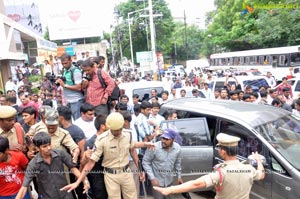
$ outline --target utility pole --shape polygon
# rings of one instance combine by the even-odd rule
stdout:
[[[126,15],[129,15],[127,16],[128,24],[129,34],[130,44],[131,60],[131,61],[134,66],[134,62],[133,47],[132,41],[131,28],[131,22],[130,15],[135,13],[138,12],[145,10],[148,10],[148,8],[143,8],[145,9],[141,9],[130,12]]]
[[[184,19],[185,33],[185,46],[186,56],[186,60],[188,60],[188,50],[187,35],[187,29],[186,16],[185,9],[184,11]]]
[[[157,75],[158,67],[156,64],[157,59],[156,56],[155,38],[154,27],[153,15],[152,4],[152,0],[148,0],[149,12],[150,31],[151,39],[151,46],[152,58],[151,67],[153,71],[154,75],[154,79],[157,79]]]
[[[115,64],[114,51],[113,43],[112,34],[112,30],[113,26],[111,24],[110,27],[110,42],[111,52],[112,56],[113,68],[115,68]]]
[[[131,25],[130,14],[134,13],[133,12],[129,12],[128,15],[128,25],[129,33],[130,45],[131,59],[131,63],[134,65],[133,49],[132,40],[131,31],[131,27],[130,23]]]

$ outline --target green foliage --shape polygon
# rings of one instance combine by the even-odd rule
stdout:
[[[50,40],[49,31],[48,25],[47,27],[46,25],[46,30],[44,32],[44,39],[49,40]]]
[[[182,60],[195,59],[199,59],[200,57],[201,50],[203,43],[204,36],[204,32],[202,31],[197,27],[193,25],[187,26],[185,27],[185,24],[182,22],[178,22],[176,23],[175,24],[175,30],[173,35],[174,41],[171,42],[174,44],[174,50],[172,54],[173,59]],[[175,41],[176,43],[176,58],[175,55]],[[185,33],[185,29],[186,27],[186,35]]]
[[[163,16],[154,18],[156,41],[156,52],[161,51],[167,63],[167,59],[171,59],[170,63],[176,60],[197,59],[200,58],[201,46],[202,48],[204,37],[205,39],[204,32],[195,26],[186,25],[182,22],[174,22],[167,4],[165,0],[153,0],[153,14],[162,14]],[[130,59],[130,45],[128,21],[128,13],[134,11],[141,10],[148,6],[147,1],[143,2],[138,2],[135,0],[129,0],[129,1],[121,3],[117,8],[119,15],[123,20],[120,20],[118,25],[113,33],[114,43],[119,45],[114,47],[114,49],[118,50],[121,43],[123,55],[129,59]],[[136,52],[143,51],[151,51],[151,43],[149,21],[149,17],[139,17],[141,14],[148,15],[148,11],[140,11],[129,15],[132,21],[131,27],[134,61],[135,59]],[[184,21],[184,17],[182,12],[182,21]],[[116,57],[120,55],[119,51]],[[176,48],[176,54],[175,51],[175,46]]]
[[[38,94],[39,92],[39,88],[35,87],[37,88],[32,88],[32,92],[35,94]]]
[[[28,77],[28,80],[31,82],[37,82],[41,83],[42,79],[42,76],[40,75],[32,75]]]
[[[172,35],[174,30],[174,25],[170,10],[169,9],[165,0],[153,0],[153,14],[162,14],[162,17],[155,17],[154,20],[156,36],[156,51],[161,51],[164,55],[172,53],[173,48],[173,39]],[[146,2],[138,2],[134,0],[130,0],[122,3],[117,7],[120,17],[123,19],[116,28],[112,36],[118,40],[121,44],[123,53],[122,55],[130,59],[130,44],[128,23],[127,19],[128,17],[128,13],[134,11],[138,10],[143,9],[148,6]],[[135,59],[136,52],[143,51],[151,51],[151,43],[149,23],[149,17],[139,17],[140,14],[148,15],[148,11],[140,11],[142,12],[137,12],[130,15],[130,18],[132,18],[131,29],[133,49],[133,54]],[[114,49],[119,50],[119,46]]]
[[[299,3],[299,1],[285,0],[275,0],[271,1],[267,0],[215,0],[215,4],[217,9],[215,12],[210,12],[207,16],[207,23],[211,22],[206,33],[206,36],[210,35],[210,37],[206,37],[205,40],[204,49],[201,51],[207,55],[211,53],[222,51],[231,51],[251,49],[296,45],[300,45],[300,35],[299,37],[300,26],[299,22],[300,16],[300,9],[295,9],[279,8],[278,5],[285,5]],[[250,12],[244,12],[246,8],[246,4],[254,9]]]

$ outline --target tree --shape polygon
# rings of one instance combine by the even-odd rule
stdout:
[[[231,51],[244,50],[260,48],[276,47],[294,45],[300,45],[300,37],[298,33],[300,30],[300,26],[298,22],[300,18],[300,10],[289,7],[295,1],[287,0],[275,0],[271,1],[267,0],[215,0],[216,11],[210,13],[207,17],[207,23],[211,22],[206,33],[203,52],[207,55],[214,52]]]
[[[172,38],[172,34],[174,30],[174,25],[170,10],[169,9],[165,0],[153,0],[153,13],[156,14],[162,13],[160,14],[164,15],[160,18],[155,17],[154,21],[156,37],[156,51],[160,51],[164,54],[169,54],[173,51]],[[128,20],[127,22],[128,13],[134,11],[146,8],[147,7],[146,2],[138,2],[134,0],[129,0],[128,2],[124,2],[118,5],[117,9],[119,16],[123,19],[116,29],[113,34],[114,38],[119,38],[122,46],[123,56],[130,57],[130,44],[128,26]],[[129,16],[132,18],[131,29],[133,49],[133,56],[135,57],[136,52],[143,51],[151,51],[150,44],[149,17],[138,17],[142,14],[148,15],[148,11],[140,11],[142,12],[137,12]]]
[[[175,29],[173,33],[173,39],[174,39],[172,43],[174,46],[173,45],[173,50],[171,54],[172,59],[175,60],[199,59],[200,57],[201,50],[203,43],[204,36],[204,32],[194,25],[189,25],[186,27],[187,29],[186,34],[185,36],[185,24],[182,22],[178,22],[176,23],[175,24]],[[185,37],[187,37],[187,48],[185,42],[185,41]],[[176,55],[175,52],[175,44],[176,46]]]

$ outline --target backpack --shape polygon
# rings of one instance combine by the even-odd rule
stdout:
[[[115,84],[115,80],[114,82],[115,86],[110,96],[109,95],[110,100],[118,100],[120,96],[120,89],[116,83]],[[98,69],[97,72],[98,78],[100,83],[102,87],[106,89],[107,87],[107,86],[104,81],[101,74],[101,69]]]
[[[81,71],[81,69],[75,66],[76,67],[72,67],[72,65],[70,70],[71,76],[71,80],[74,86],[75,83],[74,78],[74,71],[77,69]],[[62,74],[64,75],[65,69],[63,68]]]

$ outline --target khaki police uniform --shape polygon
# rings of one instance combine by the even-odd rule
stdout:
[[[58,127],[55,132],[50,134],[51,140],[51,146],[55,149],[59,149],[66,150],[66,148],[70,150],[70,152],[75,149],[79,147],[78,146],[73,139],[67,130],[61,129],[63,128]],[[45,114],[45,125],[58,125],[59,123],[58,118],[59,116],[57,110],[53,109],[48,109]]]
[[[58,127],[56,131],[52,134],[50,134],[51,140],[51,144],[52,148],[57,149],[61,149],[66,150],[66,148],[70,150],[71,151],[77,148],[78,148],[78,146],[72,138],[70,134],[67,130],[61,129],[63,128]]]
[[[14,127],[7,132],[3,131],[2,127],[1,129],[0,127],[0,135],[4,137],[8,138],[10,146],[11,145],[18,144],[18,139],[15,127]]]
[[[203,176],[207,187],[216,186],[216,199],[248,199],[252,185],[254,180],[260,180],[262,175],[262,171],[255,169],[252,165],[248,164],[244,164],[237,160],[231,160],[227,161],[223,163],[215,166],[215,170],[213,173]],[[221,133],[217,137],[218,145],[225,146],[237,146],[240,138]]]
[[[65,130],[59,127],[58,126],[56,130],[54,133],[48,134],[50,135],[51,139],[51,145],[53,149],[59,149],[67,151],[68,148],[70,152],[75,149],[79,147],[78,146],[73,139],[67,130]],[[59,123],[58,118],[59,116],[57,110],[53,109],[47,109],[45,113],[45,125],[58,125]],[[68,183],[70,183],[70,177],[68,173],[68,168],[65,164],[64,167],[64,169],[66,177]],[[46,131],[49,133],[48,130]]]
[[[48,131],[47,127],[43,121],[41,121],[31,126],[27,134],[27,135],[32,136],[33,136],[37,133],[41,132],[45,132],[48,133]]]
[[[9,131],[5,132],[0,126],[0,135],[4,137],[8,138],[10,146],[11,145],[19,144],[18,141],[17,133],[15,127],[12,127]],[[15,116],[17,112],[14,107],[8,106],[0,106],[0,117],[1,119],[5,119],[10,118]],[[24,141],[24,136],[23,139]]]
[[[120,199],[122,193],[123,199],[133,199],[137,198],[136,188],[132,172],[130,171],[129,164],[129,149],[134,147],[134,143],[131,141],[130,134],[122,130],[121,137],[115,138],[109,129],[105,134],[105,136],[98,136],[95,142],[95,150],[91,156],[90,160],[91,159],[96,162],[100,159],[101,155],[103,155],[102,165],[104,168],[104,176],[106,188],[110,199]],[[123,116],[119,113],[112,113],[106,118],[106,123],[107,127],[113,130],[118,130],[122,128],[124,123]]]

